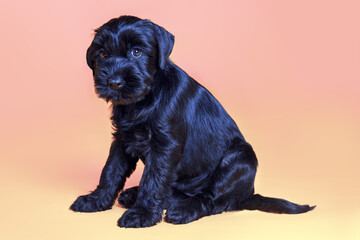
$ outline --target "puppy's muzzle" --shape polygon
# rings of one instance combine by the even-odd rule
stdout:
[[[121,78],[117,77],[119,78],[115,78],[108,81],[108,83],[109,87],[113,90],[118,90],[122,88],[124,84],[124,82]]]

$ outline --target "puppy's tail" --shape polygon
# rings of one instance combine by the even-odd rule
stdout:
[[[295,214],[304,213],[313,210],[316,206],[303,205],[299,205],[288,201],[283,199],[275,198],[264,197],[258,194],[256,194],[251,197],[241,204],[241,209],[254,210],[258,210],[266,212],[277,213]]]

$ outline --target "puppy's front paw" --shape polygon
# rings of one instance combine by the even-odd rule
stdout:
[[[118,221],[118,227],[133,228],[148,227],[152,226],[156,224],[162,220],[162,216],[161,212],[153,212],[141,207],[133,207],[125,212],[122,216]]]
[[[92,194],[94,193],[86,195],[85,195],[78,197],[74,203],[70,206],[70,209],[76,212],[94,212],[107,210],[112,208],[113,202],[113,201],[106,197],[98,194]]]

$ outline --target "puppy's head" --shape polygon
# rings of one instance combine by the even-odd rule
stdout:
[[[150,90],[155,73],[165,68],[166,63],[174,45],[174,36],[163,28],[149,21],[130,16],[123,16],[111,20],[96,30],[94,39],[87,51],[87,63],[93,71],[96,93],[107,101],[111,101],[115,104],[125,105],[137,102],[143,99]]]

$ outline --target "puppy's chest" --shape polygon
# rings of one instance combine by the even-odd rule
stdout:
[[[151,148],[152,131],[150,127],[147,126],[142,124],[137,124],[139,125],[132,126],[131,128],[125,129],[120,130],[120,133],[125,146],[125,151],[133,157],[144,158],[150,150]]]

